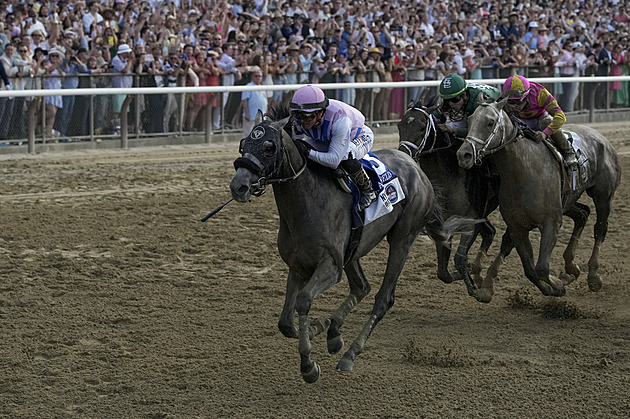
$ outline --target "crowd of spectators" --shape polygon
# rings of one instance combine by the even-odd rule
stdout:
[[[254,74],[262,74],[262,85],[277,84],[417,80],[437,80],[454,71],[468,79],[505,78],[516,73],[530,77],[556,76],[560,79],[550,87],[565,111],[576,110],[577,96],[588,97],[589,89],[602,89],[595,96],[598,108],[629,106],[628,82],[577,85],[566,78],[579,75],[629,75],[629,7],[618,0],[569,0],[554,2],[535,0],[129,0],[71,0],[31,2],[0,0],[0,64],[9,79],[1,87],[16,89],[152,86],[156,87],[248,84]],[[206,126],[205,115],[211,115],[213,129],[241,126],[241,94],[194,94],[182,100],[166,91],[165,95],[144,95],[129,112],[140,112],[141,126],[136,128],[148,133],[170,131],[174,129],[199,130]],[[92,118],[97,131],[112,132],[118,127],[124,96],[98,96],[91,100],[80,96],[50,96],[45,98],[45,118],[39,128],[51,136],[86,135]],[[374,121],[394,119],[403,113],[406,100],[422,98],[429,90],[421,88],[327,90],[328,94],[354,106]],[[24,137],[24,119],[30,108],[43,105],[33,98],[4,98],[0,100],[0,139]],[[289,102],[292,91],[268,91],[268,105]]]

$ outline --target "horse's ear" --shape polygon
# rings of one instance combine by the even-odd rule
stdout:
[[[273,122],[269,125],[272,127],[278,130],[278,131],[282,131],[286,124],[287,124],[291,117],[290,116],[277,121]]]
[[[254,125],[256,125],[260,124],[263,120],[263,114],[261,110],[259,109],[256,114],[255,118]]]
[[[499,109],[503,109],[507,103],[509,99],[509,97],[505,97],[501,99],[497,102],[497,108]]]
[[[407,110],[409,110],[415,107],[416,104],[414,100],[413,99],[409,100],[409,101],[407,105]]]

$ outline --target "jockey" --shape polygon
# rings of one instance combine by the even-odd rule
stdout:
[[[449,133],[459,138],[465,138],[468,132],[467,118],[474,112],[478,105],[478,98],[481,93],[485,98],[497,100],[500,96],[500,90],[487,84],[479,83],[468,83],[460,76],[456,74],[450,74],[445,77],[440,84],[439,89],[440,97],[442,101],[439,107],[434,111],[433,116],[437,123],[438,128],[445,133]]]
[[[508,78],[503,85],[503,91],[509,95],[508,105],[506,109],[509,113],[517,117],[530,128],[535,131],[535,141],[541,141],[550,137],[556,146],[560,150],[568,165],[574,168],[577,164],[575,153],[571,145],[560,128],[566,123],[566,117],[556,100],[544,86],[538,83],[529,81],[524,77],[517,74]]]
[[[341,167],[351,176],[360,190],[361,194],[357,208],[360,212],[377,199],[370,180],[359,159],[368,153],[373,145],[374,135],[370,128],[365,125],[365,117],[355,108],[340,101],[328,99],[320,88],[312,85],[306,85],[299,88],[295,93],[289,105],[292,115],[295,119],[294,133],[306,135],[304,140],[313,148],[308,147],[300,141],[295,142],[301,152],[310,159],[324,166],[334,169]]]

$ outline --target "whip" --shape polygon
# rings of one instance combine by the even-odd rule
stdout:
[[[205,222],[206,221],[210,218],[216,214],[221,210],[228,204],[232,201],[233,201],[233,198],[232,198],[212,211],[201,219],[201,222]]]

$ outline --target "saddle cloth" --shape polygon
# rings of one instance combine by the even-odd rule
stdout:
[[[364,226],[393,210],[393,206],[405,198],[404,192],[397,175],[390,169],[374,154],[370,152],[360,160],[369,177],[372,181],[372,185],[378,199],[365,209],[364,220]],[[355,198],[355,206],[358,201],[360,195],[357,189],[353,187],[353,191]]]

